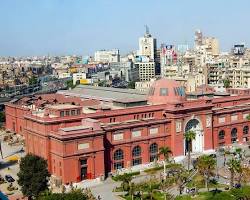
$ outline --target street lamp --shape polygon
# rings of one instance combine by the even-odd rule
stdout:
[[[216,153],[216,177],[219,178],[218,171],[218,157],[217,159],[218,155],[218,151],[219,153],[218,149],[218,147],[215,151]]]
[[[0,142],[0,151],[2,159],[3,159],[3,155],[2,150],[1,139]]]

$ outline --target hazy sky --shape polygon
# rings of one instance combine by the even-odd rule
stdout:
[[[54,55],[73,54],[86,55],[91,54],[96,50],[102,49],[119,48],[122,54],[129,51],[138,49],[138,38],[144,34],[145,30],[144,25],[148,25],[153,36],[157,38],[158,47],[163,42],[170,44],[174,44],[187,43],[193,45],[194,31],[199,28],[207,35],[219,38],[222,50],[228,50],[234,43],[243,42],[250,45],[250,0],[0,0],[0,56],[45,55],[49,53]]]

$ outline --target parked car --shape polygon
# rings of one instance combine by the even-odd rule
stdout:
[[[10,175],[5,175],[5,180],[8,182],[14,182],[16,180]]]
[[[210,154],[210,157],[215,158],[218,156],[215,154]]]
[[[236,188],[241,188],[241,184],[237,183],[233,186]]]

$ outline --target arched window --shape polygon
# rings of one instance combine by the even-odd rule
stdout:
[[[219,135],[218,136],[219,140],[220,140],[224,139],[225,135],[225,131],[224,130],[220,130],[222,131],[219,131]]]
[[[139,146],[135,146],[132,151],[133,161],[132,159],[132,164],[133,166],[138,165],[140,165],[142,163],[141,154],[141,147]]]
[[[249,126],[244,126],[243,129],[243,134],[245,135],[249,133]]]
[[[231,131],[231,142],[234,143],[237,141],[237,128],[233,128]]]
[[[115,151],[114,154],[114,168],[115,170],[119,169],[124,168],[124,161],[123,163],[124,155],[123,150],[119,149]]]
[[[149,149],[150,157],[150,162],[152,162],[156,160],[158,155],[158,145],[156,143],[152,143],[154,144],[151,144]]]
[[[122,160],[124,156],[123,155],[123,151],[120,149],[119,149],[115,151],[114,154],[114,160]]]
[[[136,157],[141,156],[141,147],[139,146],[137,146],[133,148],[132,153],[133,157]]]

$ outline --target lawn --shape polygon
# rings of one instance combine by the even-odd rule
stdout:
[[[153,200],[164,200],[164,194],[163,194],[159,192],[154,192],[153,195]],[[145,200],[143,199],[147,200],[147,199],[149,200],[150,198],[151,197],[147,194],[144,194],[142,199]],[[132,197],[127,195],[128,196],[120,196],[126,200],[132,200]],[[136,195],[135,194],[133,199],[136,200],[141,200],[141,197]],[[171,200],[171,198],[167,198],[167,200]]]
[[[197,175],[196,174],[188,184],[187,182],[187,187],[190,188],[196,187],[198,189],[205,188],[205,182],[203,176],[202,176],[198,174]],[[220,184],[213,182],[209,182],[208,187],[211,188],[223,188],[227,186],[227,185]]]

